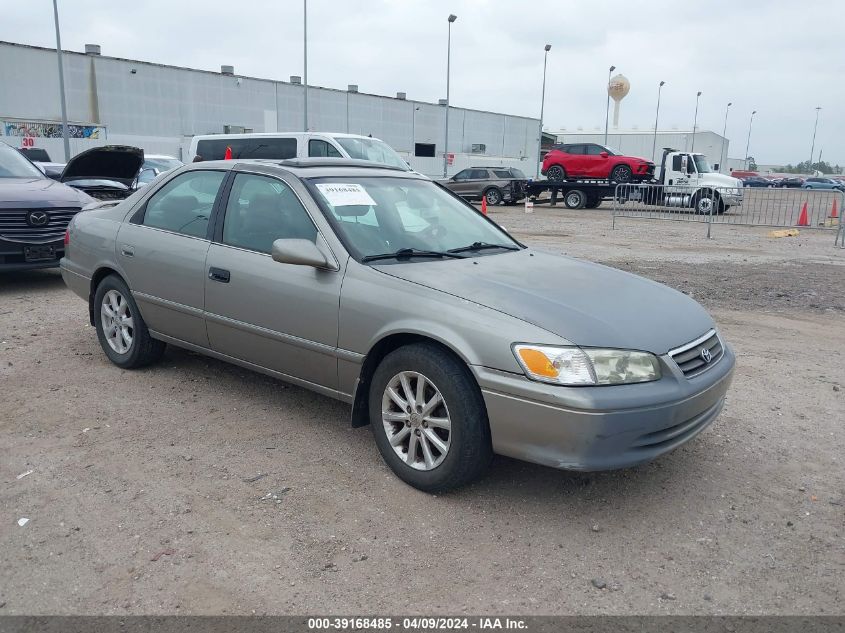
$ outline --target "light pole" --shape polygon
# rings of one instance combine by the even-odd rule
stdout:
[[[720,161],[719,170],[721,173],[723,167],[726,160],[725,151],[726,129],[729,109],[733,102],[728,102],[726,109],[725,117],[724,122],[722,140],[722,145],[720,153]]]
[[[70,160],[69,134],[68,133],[67,112],[63,68],[62,52],[60,36],[59,19],[57,5],[57,0],[53,0],[56,39],[57,45],[57,52],[60,94],[62,121],[62,131],[65,159],[66,162]]]
[[[447,75],[445,125],[444,153],[443,154],[443,177],[447,178],[448,154],[449,120],[450,94],[450,65],[451,43],[451,28],[452,24],[458,17],[451,13],[448,17],[447,59]]]
[[[816,136],[817,126],[818,125],[819,113],[822,108],[820,106],[815,108],[816,110],[816,116],[812,141],[810,158],[809,169],[812,176],[813,168],[813,162],[814,148]]]
[[[308,66],[307,61],[307,0],[303,0],[303,33],[304,55],[303,83],[304,89],[304,131],[308,132],[308,81],[307,70]]]
[[[544,108],[547,61],[548,53],[551,48],[551,44],[546,44],[544,50],[544,64],[542,88],[541,105],[539,126],[538,155],[538,160],[536,172],[536,179],[539,179],[540,173],[540,168],[542,160],[542,143]]]
[[[665,84],[665,81],[660,81],[658,89],[658,94],[656,110],[654,131],[653,142],[653,147],[652,156],[653,162],[656,162],[656,147],[658,124],[660,101],[662,88]]]
[[[611,74],[616,68],[615,66],[611,65],[608,72],[607,90],[606,107],[606,119],[604,139],[604,144],[606,147],[608,140],[609,113],[609,107],[610,95],[609,91]]]
[[[756,110],[752,112],[750,118],[745,156],[745,166],[747,171],[749,164],[748,160],[749,156],[750,139],[754,115],[756,114]]]
[[[696,103],[694,119],[694,123],[692,133],[691,153],[694,151],[695,138],[697,123],[697,115],[699,106],[699,102],[702,92],[698,90],[696,98]]]

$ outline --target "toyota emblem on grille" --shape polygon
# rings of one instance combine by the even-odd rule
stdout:
[[[700,356],[704,361],[706,363],[710,363],[712,359],[712,356],[710,350],[706,348],[702,348],[700,351]]]
[[[40,210],[35,210],[29,212],[26,217],[27,223],[31,226],[36,227],[40,227],[44,226],[48,223],[49,219],[49,215],[45,212]]]

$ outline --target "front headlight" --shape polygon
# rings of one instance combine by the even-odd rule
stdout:
[[[610,349],[542,346],[538,345],[516,344],[513,348],[514,354],[528,377],[537,381],[570,386],[627,384],[660,380],[661,374],[659,362],[656,356],[646,352]]]

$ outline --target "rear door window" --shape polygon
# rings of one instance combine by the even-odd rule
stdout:
[[[227,147],[232,148],[232,159],[271,159],[280,160],[293,158],[297,156],[297,138],[261,137],[249,137],[245,138],[215,139],[204,139],[197,142],[197,155],[204,160],[224,160]]]
[[[339,151],[331,144],[324,140],[316,139],[311,139],[309,142],[309,157],[322,157],[341,158],[343,157]]]

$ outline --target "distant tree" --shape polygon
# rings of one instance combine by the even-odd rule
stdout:
[[[747,169],[751,171],[756,171],[758,167],[756,161],[754,157],[750,156],[746,157],[746,162],[748,166]]]
[[[842,167],[838,165],[831,165],[825,161],[817,162],[810,164],[810,161],[803,161],[795,165],[790,164],[780,167],[778,170],[783,173],[789,173],[804,174],[811,173],[818,171],[824,174],[842,174]]]

